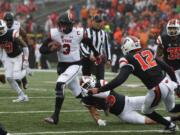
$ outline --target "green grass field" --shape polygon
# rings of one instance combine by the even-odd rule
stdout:
[[[28,78],[29,80],[29,88],[25,91],[28,95],[30,97],[30,101],[25,103],[12,103],[12,99],[16,98],[16,93],[12,90],[8,84],[4,85],[0,84],[0,122],[6,127],[8,131],[14,135],[49,135],[53,134],[60,135],[64,135],[68,134],[73,135],[75,134],[80,135],[86,134],[87,135],[102,135],[106,134],[111,135],[117,135],[121,134],[132,135],[147,134],[145,135],[156,134],[162,134],[158,132],[164,127],[160,125],[136,125],[124,123],[111,114],[107,118],[102,111],[100,112],[103,119],[107,119],[107,126],[103,127],[98,127],[93,120],[89,114],[85,107],[82,106],[79,101],[73,97],[70,90],[68,89],[65,90],[65,101],[63,105],[62,112],[60,117],[60,121],[58,125],[50,125],[44,122],[43,123],[43,118],[47,117],[51,115],[54,109],[54,100],[55,94],[54,89],[57,76],[55,72],[41,72],[37,71],[39,72],[34,72],[33,76]],[[145,95],[146,91],[145,87],[139,87],[133,88],[131,84],[142,84],[137,79],[132,76],[130,76],[127,82],[122,86],[116,89],[117,92],[120,92],[129,96]],[[158,109],[159,112],[164,115],[168,115],[164,110],[162,104]],[[106,79],[111,80],[116,74],[106,74]],[[129,87],[126,86],[129,84]]]

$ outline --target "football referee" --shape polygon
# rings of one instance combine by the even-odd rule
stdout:
[[[103,79],[104,79],[105,65],[105,63],[109,64],[110,66],[111,62],[111,55],[109,39],[108,33],[105,32],[102,28],[102,19],[101,15],[96,15],[92,17],[92,26],[93,27],[85,29],[87,30],[87,35],[92,41],[92,43],[97,51],[101,54],[102,58],[102,62],[99,64],[96,63],[95,60],[92,50],[86,45],[85,44],[81,44],[81,48],[82,64],[82,72],[84,76],[89,76],[92,74],[94,74],[96,77],[97,81]]]

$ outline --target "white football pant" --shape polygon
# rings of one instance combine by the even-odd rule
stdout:
[[[175,101],[174,90],[177,86],[177,84],[169,79],[168,77],[165,77],[157,87],[150,90],[148,92],[146,95],[144,105],[143,103],[142,111],[143,113],[148,114],[152,113],[157,107],[162,100],[165,105],[166,109],[168,111],[169,111],[173,109],[175,105]]]
[[[6,59],[4,63],[5,70],[5,74],[6,78],[11,78],[15,80],[21,80],[26,74],[26,70],[24,69],[22,69],[22,65],[23,61],[22,58],[22,54],[20,54],[20,55],[14,58],[6,57]]]
[[[145,117],[147,117],[137,112],[139,110],[141,110],[142,106],[143,105],[145,100],[145,96],[130,97],[126,96],[125,99],[125,104],[124,109],[120,115],[118,115],[118,118],[126,122],[130,123],[145,124]]]
[[[62,82],[66,84],[72,92],[74,96],[78,96],[81,92],[82,91],[80,85],[78,75],[80,73],[82,66],[78,65],[72,65],[68,67],[65,71],[66,72],[64,72],[58,77],[57,82]]]

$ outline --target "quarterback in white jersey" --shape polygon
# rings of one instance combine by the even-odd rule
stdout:
[[[59,17],[58,22],[58,27],[50,30],[50,38],[47,39],[43,44],[40,49],[40,53],[47,54],[52,52],[57,51],[58,59],[58,64],[57,71],[59,76],[58,77],[56,85],[56,93],[55,110],[52,116],[47,118],[45,118],[45,121],[52,124],[57,124],[59,119],[59,115],[64,99],[64,88],[67,84],[69,88],[72,91],[74,96],[78,98],[82,97],[81,91],[82,91],[80,86],[79,83],[78,75],[81,70],[80,48],[80,42],[84,42],[89,45],[89,47],[93,50],[96,57],[99,55],[98,53],[93,46],[92,43],[91,39],[87,38],[87,37],[83,28],[79,28],[73,27],[73,23],[68,12],[66,12]]]

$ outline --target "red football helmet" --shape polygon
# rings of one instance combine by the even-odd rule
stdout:
[[[169,36],[175,36],[179,35],[180,31],[180,23],[178,19],[173,19],[169,20],[166,27],[167,33]]]

